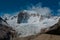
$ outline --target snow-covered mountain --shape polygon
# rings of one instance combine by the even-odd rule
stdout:
[[[23,11],[21,11],[18,15],[9,17],[8,20],[6,20],[8,24],[16,30],[20,37],[26,37],[24,36],[34,35],[40,33],[41,33],[42,28],[43,29],[50,30],[49,28],[57,23],[58,23],[59,17],[55,16],[55,17],[50,16],[42,15],[39,13],[35,11],[25,10]]]

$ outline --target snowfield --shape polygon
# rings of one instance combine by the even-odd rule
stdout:
[[[41,29],[45,29],[43,28],[49,29],[49,27],[50,27],[57,23],[59,19],[59,17],[47,18],[42,19],[44,20],[39,19],[42,17],[38,16],[40,17],[37,16],[33,17],[35,16],[30,16],[29,20],[28,18],[28,23],[22,23],[18,24],[17,21],[17,17],[12,19],[11,21],[11,19],[7,20],[7,23],[11,26],[16,30],[20,37],[25,37],[30,35],[34,35],[38,33],[41,33]],[[12,17],[11,16],[11,18],[12,18]]]

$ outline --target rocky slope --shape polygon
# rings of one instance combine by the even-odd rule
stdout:
[[[47,34],[41,34],[41,35],[29,37],[23,37],[19,38],[19,37],[13,40],[60,40],[60,36],[59,35],[55,35]]]
[[[11,28],[9,24],[8,26],[8,23],[0,17],[0,40],[10,40],[11,38],[11,40],[15,37],[16,33],[16,32],[12,27]]]

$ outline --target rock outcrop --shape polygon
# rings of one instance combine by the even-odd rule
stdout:
[[[8,26],[8,23],[4,20],[1,18],[0,19],[0,40],[10,40],[11,38],[11,40],[16,36],[16,32],[12,27]],[[7,24],[7,25],[6,26],[6,24]]]
[[[19,13],[18,16],[17,23],[27,23],[28,17],[29,19],[29,14],[27,12],[23,12],[23,11]]]
[[[2,24],[7,25],[8,23],[0,17],[0,24]]]
[[[58,21],[58,23],[57,23],[51,27],[50,26],[50,30],[45,33],[50,34],[60,35],[60,18]]]

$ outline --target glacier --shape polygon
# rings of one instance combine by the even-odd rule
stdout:
[[[11,18],[13,17],[10,17],[7,21],[7,22],[10,26],[16,30],[19,35],[19,37],[24,37],[37,34],[40,33],[41,33],[41,29],[47,28],[45,29],[48,30],[49,28],[57,23],[59,19],[59,17],[52,17],[48,18],[44,16],[43,19],[41,19],[41,15],[37,16],[30,16],[27,23],[22,23],[18,24],[17,21],[18,16],[17,18],[17,16],[12,19]],[[22,12],[26,12],[30,14],[36,14],[38,12],[32,11],[25,11],[27,10],[24,11]]]

